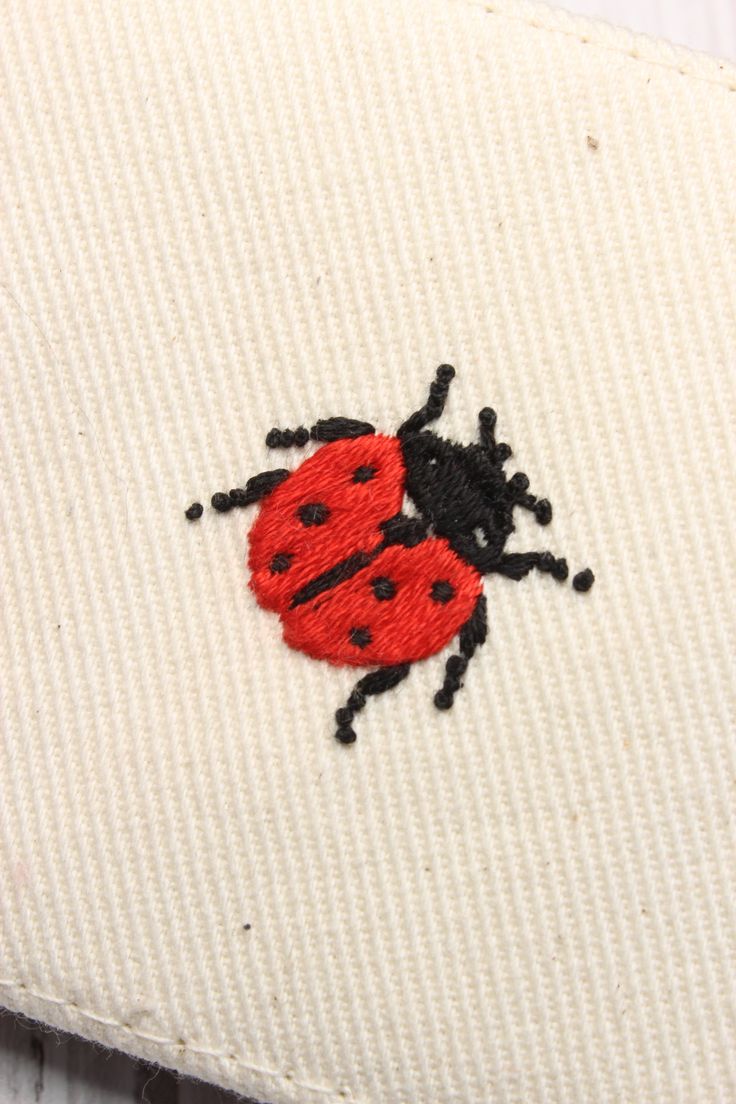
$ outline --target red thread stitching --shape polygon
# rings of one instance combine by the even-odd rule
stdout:
[[[399,440],[386,436],[367,436],[323,445],[316,454],[306,460],[264,501],[249,536],[251,585],[262,607],[284,614],[297,590],[316,576],[358,551],[371,552],[381,541],[380,523],[400,510],[404,493],[405,473]],[[304,506],[325,506],[327,515],[321,524],[304,524],[319,511],[305,511]],[[290,557],[287,570],[273,572],[273,561],[278,556]],[[375,475],[369,480],[355,479],[355,473],[367,468],[373,469]]]
[[[455,554],[444,539],[430,538],[411,548],[393,546],[386,548],[368,565],[347,581],[312,603],[288,610],[283,614],[285,642],[316,658],[340,665],[366,666],[388,666],[413,662],[432,656],[450,642],[471,614],[482,588],[482,579],[479,573]],[[375,594],[374,579],[388,580],[394,587],[394,595],[386,601]],[[447,582],[454,592],[448,600],[433,596],[433,586]],[[353,630],[368,634],[353,640]]]

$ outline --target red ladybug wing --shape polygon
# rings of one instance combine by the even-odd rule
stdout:
[[[400,511],[403,500],[405,471],[399,440],[393,436],[372,435],[325,444],[302,464],[264,500],[249,535],[250,584],[261,606],[281,612],[286,610],[293,595],[302,586],[355,552],[372,550],[382,539],[378,525]]]
[[[443,538],[430,538],[412,548],[390,546],[380,553],[371,564],[343,583],[312,601],[287,610],[282,615],[285,642],[314,657],[340,665],[385,666],[413,662],[434,654],[447,644],[470,616],[482,587],[482,579],[477,571],[458,557]]]

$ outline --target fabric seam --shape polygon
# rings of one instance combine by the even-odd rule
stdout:
[[[649,37],[644,35],[637,36],[635,32],[630,32],[632,45],[628,50],[622,46],[607,44],[593,37],[560,27],[550,26],[526,16],[518,16],[498,9],[484,0],[462,0],[465,6],[488,15],[494,15],[499,19],[553,35],[562,35],[586,46],[590,46],[605,53],[612,53],[644,65],[652,66],[697,82],[720,88],[727,92],[736,92],[736,72],[732,78],[725,76],[721,79],[710,77],[693,72],[683,65],[677,65],[670,62],[642,55],[635,44],[639,39]],[[703,60],[715,65],[721,65],[725,69],[729,63],[725,60],[721,63],[717,57],[702,53]],[[690,56],[701,57],[698,53],[672,44],[673,49],[681,50],[684,57]],[[553,15],[555,10],[540,5],[540,12],[549,12]],[[613,30],[626,33],[626,28],[619,28],[611,24]],[[595,20],[589,20],[588,25],[594,29],[596,25]],[[661,40],[652,37],[653,44]]]
[[[229,1065],[273,1080],[281,1086],[301,1089],[314,1093],[322,1094],[336,1102],[352,1101],[359,1104],[349,1089],[301,1081],[289,1075],[250,1063],[236,1054],[214,1050],[188,1043],[182,1039],[169,1038],[139,1031],[128,1024],[113,1018],[103,1017],[69,1000],[53,997],[33,989],[24,983],[0,979],[0,990],[15,990],[50,1005],[71,1009],[79,1016],[99,1025],[116,1028],[133,1038],[163,1046],[172,1046],[179,1052],[215,1059]]]

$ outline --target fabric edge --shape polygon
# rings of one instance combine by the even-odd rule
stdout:
[[[522,24],[532,30],[561,35],[576,39],[580,45],[625,56],[636,62],[672,71],[676,75],[722,87],[726,91],[736,94],[736,62],[670,42],[666,39],[657,37],[606,21],[572,13],[563,8],[553,7],[535,0],[454,0],[470,8],[512,23]]]
[[[157,1065],[183,1075],[244,1095],[249,1104],[341,1104],[348,1100],[356,1104],[373,1104],[355,1097],[349,1089],[299,1080],[289,1073],[270,1070],[249,1063],[237,1055],[220,1052],[187,1040],[175,1040],[142,1033],[132,1027],[78,1006],[72,1001],[64,1001],[36,993],[24,985],[0,980],[0,1010],[26,1017],[44,1030],[60,1030],[87,1041]]]

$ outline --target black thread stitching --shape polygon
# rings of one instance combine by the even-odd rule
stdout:
[[[371,580],[371,585],[375,598],[379,601],[387,601],[392,599],[396,593],[396,585],[392,580],[385,576],[377,576]]]
[[[302,524],[306,527],[316,526],[320,526],[326,523],[330,516],[331,512],[327,505],[321,502],[304,504],[297,509],[297,515]]]
[[[432,585],[430,592],[430,596],[432,600],[440,604],[444,605],[450,602],[455,595],[455,589],[451,583],[447,580],[437,580]]]
[[[372,553],[358,552],[353,554],[314,578],[298,590],[293,596],[290,603],[290,608],[295,608],[309,601],[350,578],[369,564],[379,552],[377,548]]]
[[[372,641],[372,635],[370,629],[366,626],[352,627],[349,633],[349,639],[352,644],[361,649],[366,648]]]
[[[365,465],[361,465],[354,470],[352,478],[352,482],[358,484],[363,484],[372,480],[377,473],[377,469],[374,467]]]
[[[269,569],[272,574],[281,574],[285,572],[290,568],[293,558],[293,554],[289,553],[279,553],[270,561]]]

